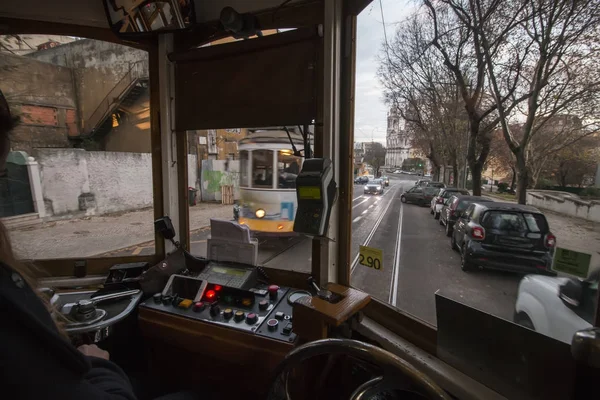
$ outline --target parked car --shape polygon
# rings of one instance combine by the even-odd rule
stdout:
[[[461,267],[463,271],[469,271],[479,267],[498,269],[519,272],[557,275],[551,268],[553,251],[556,244],[556,238],[551,232],[547,221],[543,213],[534,207],[520,204],[487,202],[489,203],[472,203],[456,222],[451,238],[451,247],[459,250],[461,254]]]
[[[428,181],[426,185],[427,187],[444,188],[447,186],[444,183],[440,182],[438,182]]]
[[[384,192],[383,181],[380,179],[372,179],[374,180],[369,180],[369,182],[365,185],[364,190],[364,194],[383,194]]]
[[[520,281],[515,308],[514,322],[560,341],[571,344],[572,338],[575,332],[582,329],[590,328],[593,322],[596,306],[599,276],[597,271],[586,280],[582,281],[578,279],[562,277],[552,277],[536,275],[527,275]]]
[[[401,201],[404,203],[415,203],[421,206],[425,205],[430,202],[432,198],[436,195],[439,189],[435,188],[430,188],[424,187],[416,186],[401,194]]]
[[[494,201],[492,199],[479,196],[462,195],[457,193],[455,193],[448,198],[443,207],[440,213],[439,224],[446,227],[446,236],[451,237],[455,223],[461,215],[468,207],[471,204],[477,202],[482,203]]]
[[[470,194],[468,190],[451,187],[452,188],[444,188],[438,192],[438,193],[432,200],[430,206],[430,213],[434,216],[435,220],[440,218],[440,213],[444,205],[445,200],[446,200],[451,196],[455,194],[458,195],[468,195]]]
[[[369,180],[370,179],[366,176],[359,176],[355,178],[354,183],[357,184],[366,184]]]
[[[383,182],[386,185],[384,186],[389,186],[390,182],[389,184],[389,177],[385,176],[382,176],[381,178]]]
[[[428,182],[430,182],[430,180],[428,179],[420,179],[415,182],[415,186],[418,186],[423,187],[427,186]]]

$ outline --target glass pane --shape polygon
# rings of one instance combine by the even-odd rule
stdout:
[[[572,103],[566,93],[576,87],[560,78],[561,71],[549,72],[548,80],[557,82],[533,111],[525,100],[516,105],[508,87],[516,82],[515,91],[528,86],[535,69],[525,68],[516,76],[508,60],[522,59],[533,68],[541,54],[535,38],[525,47],[520,41],[530,27],[518,26],[504,38],[503,52],[491,55],[499,88],[491,84],[489,65],[480,71],[479,86],[471,79],[477,68],[469,54],[477,45],[467,33],[464,16],[447,2],[431,2],[427,12],[400,2],[382,1],[374,8],[367,8],[358,16],[354,134],[354,179],[364,175],[389,176],[389,184],[382,193],[363,190],[365,184],[355,180],[352,199],[351,285],[436,327],[436,293],[501,319],[519,324],[569,344],[575,332],[590,325],[600,266],[600,232],[591,213],[591,203],[599,198],[597,165],[600,140],[588,124],[590,114]],[[598,31],[582,27],[590,41],[577,40],[577,50],[565,65],[570,69],[580,68],[596,78],[596,70],[587,62],[597,54],[587,43],[598,43]],[[376,270],[360,263],[360,245],[382,250],[382,268]],[[506,125],[487,117],[479,119],[464,104],[477,104],[477,111],[491,117],[497,110],[500,97],[508,111]],[[501,7],[488,10],[492,22],[504,15]],[[568,302],[561,293],[568,283],[576,288]],[[585,79],[578,75],[582,94],[591,95]],[[430,187],[445,188],[441,197],[431,194]],[[548,16],[539,15],[532,24],[538,27]],[[537,121],[530,126],[524,122],[526,114]],[[527,176],[522,189],[518,191],[519,177]],[[590,12],[578,7],[586,19]],[[514,192],[527,193],[521,200]],[[459,64],[452,70],[448,60]],[[527,154],[526,160],[516,158],[520,154]],[[457,80],[456,71],[466,74]],[[516,142],[506,144],[508,135]],[[556,37],[549,40],[561,47]],[[568,111],[557,104],[569,104]],[[459,218],[468,209],[468,218]],[[448,59],[439,48],[447,50]],[[436,36],[440,41],[430,45]]]
[[[258,188],[273,188],[273,150],[254,150],[252,153],[252,178],[251,187]]]
[[[248,180],[249,174],[249,158],[248,151],[244,150],[240,151],[240,187],[248,187],[249,179]]]
[[[258,242],[257,262],[267,267],[310,272],[311,239],[294,233],[293,228],[297,209],[296,178],[302,168],[304,157],[297,154],[304,154],[304,138],[300,127],[287,127],[289,134],[281,127],[223,129],[188,131],[188,147],[191,153],[188,159],[188,174],[191,185],[197,188],[196,203],[189,208],[192,254],[208,257],[207,243],[210,233],[210,217],[236,221],[250,230],[250,236]],[[306,141],[312,141],[311,127]],[[193,168],[189,163],[193,159],[197,166]],[[250,258],[239,262],[251,263]],[[290,136],[294,144],[290,144]]]
[[[33,259],[99,257],[154,254],[152,161],[150,128],[148,54],[144,51],[112,43],[72,37],[48,35],[13,35],[0,37],[3,49],[1,53],[0,82],[12,113],[21,120],[11,133],[11,150],[8,161],[8,175],[0,180],[0,215],[9,230],[11,241],[19,257]]]
[[[296,178],[301,169],[303,159],[300,157],[294,156],[292,150],[278,150],[278,172],[279,176],[278,187],[283,188],[292,189],[296,187]]]

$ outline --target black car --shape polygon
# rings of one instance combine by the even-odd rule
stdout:
[[[438,188],[432,188],[416,186],[401,194],[401,201],[404,203],[410,202],[411,203],[416,203],[421,206],[425,205],[430,203],[431,199],[436,195],[439,190]]]
[[[356,177],[354,181],[355,184],[366,184],[369,180],[367,176],[358,176],[360,177]]]
[[[447,186],[442,182],[427,181],[426,187],[443,188],[444,188]]]
[[[481,267],[527,273],[534,273],[552,275],[557,275],[551,270],[553,250],[556,244],[556,238],[551,232],[547,221],[543,213],[531,206],[509,203],[472,203],[457,221],[451,239],[451,246],[461,252],[461,267],[463,271],[469,271]]]
[[[477,202],[481,203],[494,201],[492,199],[479,196],[472,196],[456,194],[452,194],[446,201],[440,213],[439,224],[446,227],[446,235],[451,236],[453,229],[455,223],[459,217],[467,208],[471,204]]]
[[[452,187],[450,188],[442,188],[438,193],[432,200],[430,204],[430,213],[434,216],[435,220],[440,218],[440,214],[446,200],[453,195],[468,195],[471,193],[466,189],[461,189]]]
[[[369,181],[368,182],[364,188],[364,194],[370,194],[368,193],[378,194],[382,194],[384,193],[383,182],[381,179],[374,179]]]

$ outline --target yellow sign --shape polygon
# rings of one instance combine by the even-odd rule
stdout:
[[[300,186],[298,189],[300,199],[309,199],[320,200],[321,198],[321,192],[320,187],[316,186]]]
[[[359,264],[377,270],[383,270],[383,253],[381,249],[374,248],[365,246],[360,246],[359,253]]]

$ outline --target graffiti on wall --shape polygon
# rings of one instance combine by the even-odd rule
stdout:
[[[202,186],[201,190],[202,194],[202,201],[219,201],[222,199],[221,186],[232,185],[234,188],[234,198],[239,199],[239,182],[240,178],[239,165],[239,161],[211,160],[203,160],[202,165],[201,178]]]

